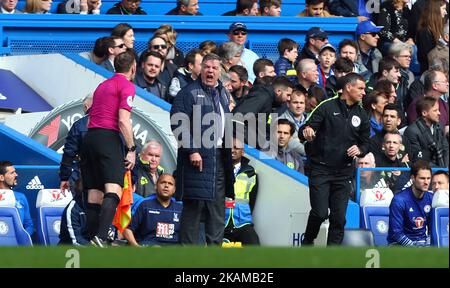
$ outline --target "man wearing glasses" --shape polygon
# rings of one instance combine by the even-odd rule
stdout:
[[[323,30],[319,27],[311,27],[307,32],[305,38],[305,44],[299,55],[298,55],[296,63],[304,59],[313,59],[316,64],[320,64],[318,57],[319,52],[321,47],[328,43],[328,33]]]
[[[178,67],[174,64],[167,60],[166,59],[168,52],[168,46],[166,40],[158,36],[153,36],[148,43],[148,51],[152,51],[157,52],[163,56],[164,60],[161,65],[160,70],[159,80],[165,87],[169,87],[174,74]]]
[[[147,13],[139,6],[141,2],[141,0],[122,0],[121,2],[117,3],[110,9],[105,13],[108,14],[112,14],[131,15],[147,15]]]
[[[115,36],[110,36],[112,37],[108,37],[105,41],[105,45],[107,52],[107,57],[104,61],[100,63],[100,65],[109,71],[114,73],[115,72],[114,65],[114,61],[115,57],[121,53],[126,51],[127,49],[122,38]]]
[[[229,27],[228,36],[229,40],[243,47],[246,42],[248,29],[245,24],[240,22],[233,22]],[[252,84],[256,77],[253,71],[253,66],[255,62],[259,57],[256,53],[251,50],[244,47],[243,51],[241,55],[241,61],[240,65],[244,66],[246,68],[249,75],[248,79]]]
[[[356,63],[360,64],[361,68],[360,73],[367,81],[373,73],[378,72],[379,61],[381,60],[382,56],[381,52],[376,48],[379,40],[380,39],[378,33],[385,27],[381,26],[376,26],[371,20],[367,20],[359,23],[356,29],[357,43],[358,43],[359,51]]]

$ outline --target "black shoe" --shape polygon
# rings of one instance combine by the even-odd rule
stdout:
[[[104,248],[106,247],[106,243],[100,238],[98,236],[94,236],[91,240],[90,242],[93,246],[97,247]]]
[[[305,235],[304,232],[301,236],[301,246],[314,246],[314,241],[309,241],[305,239]]]

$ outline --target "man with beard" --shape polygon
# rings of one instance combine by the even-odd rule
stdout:
[[[30,236],[34,233],[34,227],[32,219],[30,213],[28,202],[26,197],[22,192],[13,191],[15,198],[15,206],[18,212],[23,226]],[[0,189],[7,189],[12,190],[17,184],[17,179],[18,175],[12,163],[8,161],[0,161]]]
[[[430,226],[431,208],[433,194],[428,190],[431,180],[432,171],[428,162],[419,159],[411,168],[411,174],[412,186],[405,189],[399,193],[395,194],[389,208],[389,228],[387,240],[390,245],[415,246],[430,246],[430,237],[427,231],[430,231],[429,224]]]

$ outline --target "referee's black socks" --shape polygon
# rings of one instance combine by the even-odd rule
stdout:
[[[99,204],[87,203],[86,206],[87,229],[87,233],[89,238],[90,239],[95,236],[98,232],[99,224],[99,217],[101,209],[101,205]]]
[[[109,193],[105,193],[103,201],[101,208],[99,224],[99,228],[97,236],[104,241],[107,239],[108,231],[113,219],[118,205],[120,201],[120,199],[117,194],[108,192]]]

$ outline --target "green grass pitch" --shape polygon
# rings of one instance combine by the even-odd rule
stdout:
[[[376,247],[358,248],[342,247],[288,248],[266,247],[224,248],[186,247],[137,248],[129,247],[111,247],[104,249],[92,247],[73,247],[65,246],[43,247],[0,247],[0,268],[64,268],[79,255],[78,262],[80,268],[114,267],[143,268],[279,268],[364,268],[369,261],[374,258],[374,253],[379,254],[379,267],[384,268],[449,268],[449,248],[414,248],[392,247]]]

